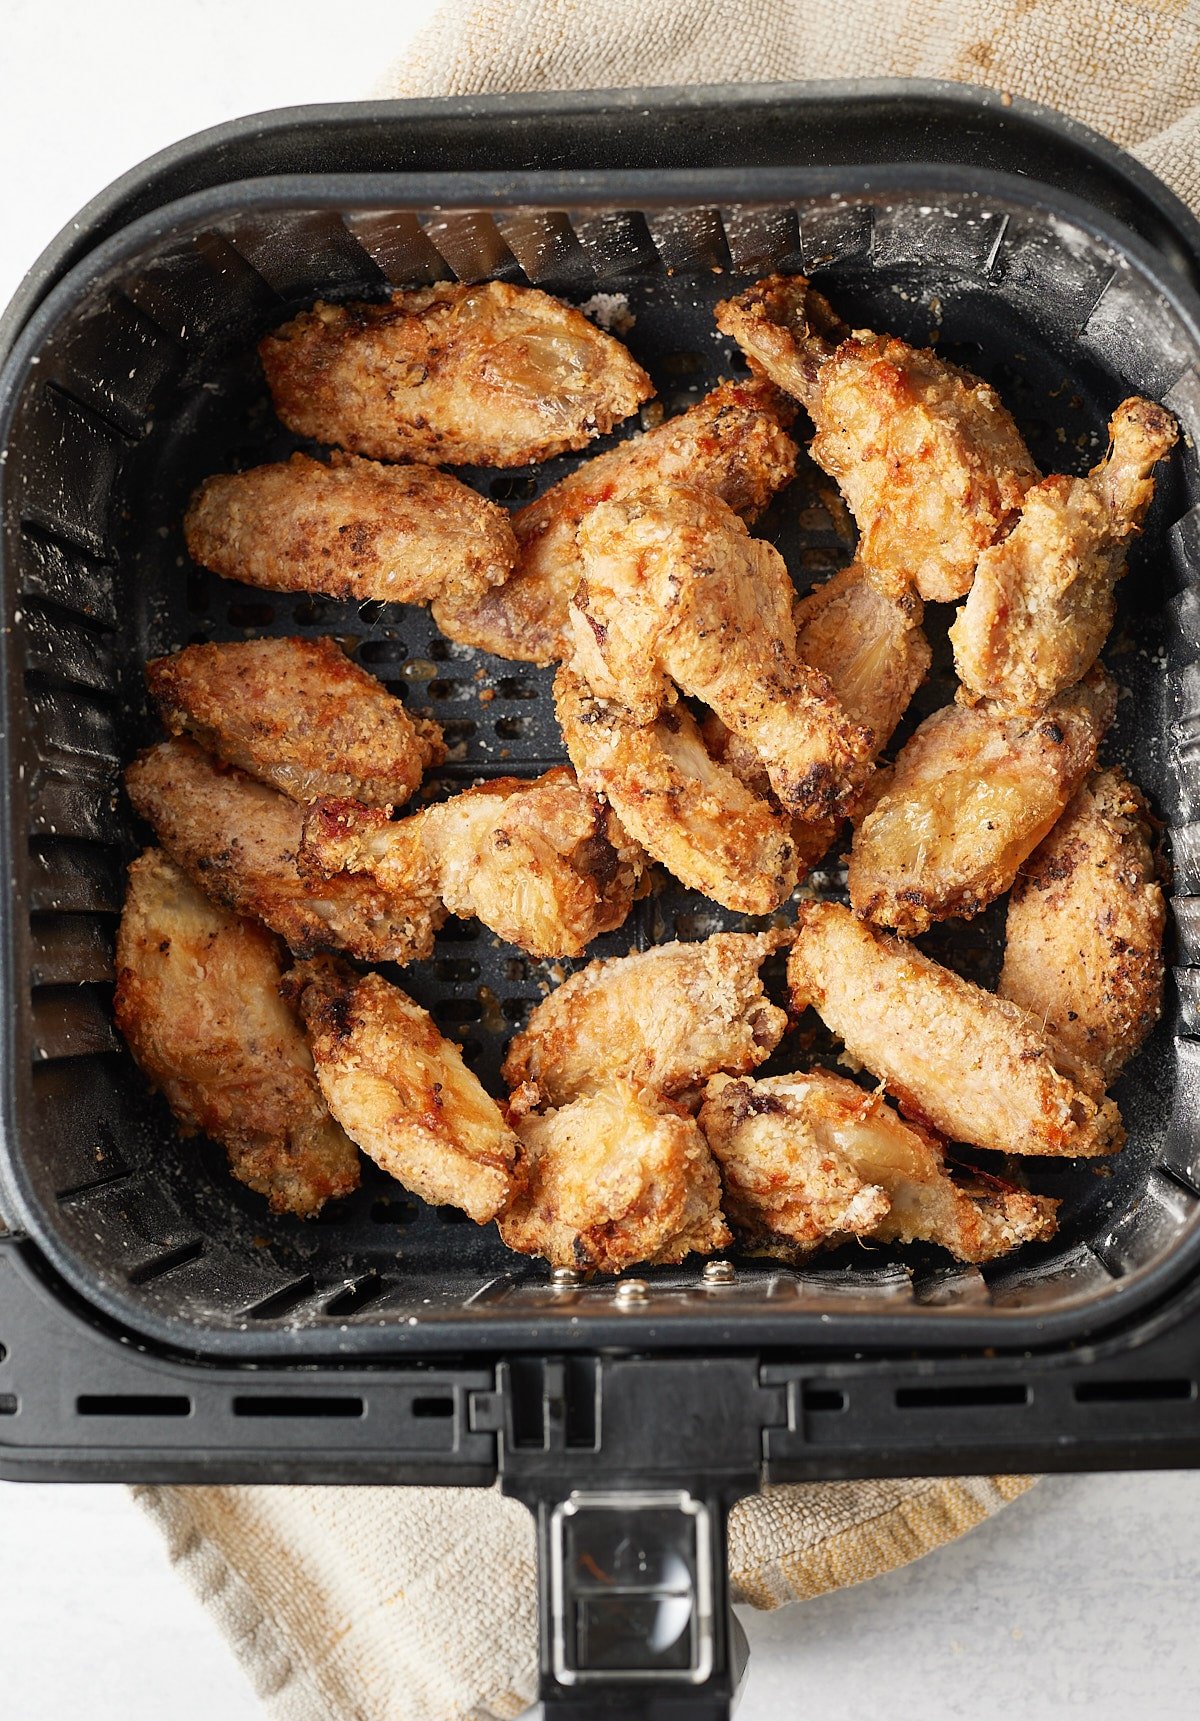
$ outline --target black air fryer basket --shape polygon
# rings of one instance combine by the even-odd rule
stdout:
[[[727,1715],[736,1673],[722,1557],[727,1506],[765,1481],[995,1469],[1190,1464],[1200,1458],[1200,1064],[1196,1039],[1200,954],[1200,669],[1200,228],[1148,173],[1079,126],[1007,98],[945,85],[849,85],[610,94],[307,109],[238,122],[176,147],[111,187],[43,256],[0,327],[0,446],[6,715],[3,784],[5,1062],[0,1245],[0,1472],[12,1476],[145,1480],[500,1483],[536,1510],[541,1555],[543,1692],[549,1714]],[[190,565],[179,518],[198,479],[296,447],[273,417],[252,352],[258,336],[316,297],[379,296],[391,286],[498,276],[583,300],[623,293],[636,320],[627,341],[675,412],[741,363],[711,321],[714,301],[773,268],[814,273],[850,321],[929,341],[997,383],[1045,471],[1092,464],[1110,411],[1133,391],[1165,401],[1185,432],[1132,561],[1107,659],[1125,691],[1110,748],[1154,799],[1173,855],[1175,973],[1162,1024],[1117,1090],[1131,1139],[1112,1165],[1035,1165],[1032,1187],[1063,1197],[1060,1238],[979,1271],[921,1251],[846,1251],[796,1271],[738,1259],[585,1284],[504,1250],[495,1233],[422,1205],[367,1165],[363,1191],[315,1223],[270,1219],[209,1144],[184,1143],[120,1045],[111,1021],[112,941],[126,864],[144,839],[118,789],[118,767],[154,734],[141,683],[144,658],[191,642],[275,633],[333,634],[409,702],[445,724],[450,782],[541,770],[562,757],[546,674],[449,644],[420,610],[252,592]],[[432,959],[403,977],[494,1090],[504,1043],[562,971],[524,958],[472,923],[450,922]],[[804,587],[847,560],[850,546],[810,472],[761,521]],[[695,895],[664,887],[589,955],[744,923]],[[500,500],[522,502],[568,469],[559,460],[529,471],[466,475]],[[997,953],[994,915],[938,950],[986,977]],[[944,670],[919,697],[918,718],[948,697]]]

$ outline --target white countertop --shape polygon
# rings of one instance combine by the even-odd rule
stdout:
[[[767,1616],[747,1616],[753,1669],[738,1721],[887,1713],[889,1720],[1053,1721],[1086,1713],[1090,1721],[1124,1721],[1133,1713],[1168,1721],[1194,1716],[1200,1682],[1200,1474],[1056,1478],[959,1543],[884,1580]],[[152,151],[224,118],[273,106],[362,96],[431,10],[430,0],[355,0],[348,19],[326,0],[104,0],[4,0],[0,12],[0,161],[3,165],[0,304],[40,249],[89,197]],[[251,1721],[258,1707],[217,1633],[168,1568],[156,1535],[119,1488],[0,1486],[0,1714],[13,1721]]]

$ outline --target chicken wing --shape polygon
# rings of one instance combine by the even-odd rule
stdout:
[[[175,736],[188,731],[203,747],[295,800],[305,802],[324,796],[350,796],[374,804],[399,804],[410,798],[428,767],[442,763],[446,753],[438,723],[409,717],[402,703],[374,677],[349,660],[333,639],[286,637],[194,646],[147,663],[146,680],[166,729]]]
[[[494,281],[480,284],[447,283],[394,293],[384,303],[317,304],[262,340],[258,349],[277,413],[292,431],[379,459],[512,467],[580,448],[624,419],[655,392],[649,378],[621,343],[596,328],[580,312],[537,290]]]
[[[807,593],[794,607],[797,657],[825,676],[851,720],[871,732],[871,758],[881,754],[929,670],[933,654],[922,627],[923,605],[911,590],[890,596],[879,591],[860,562],[856,561]]]
[[[823,1244],[836,1244],[851,1236],[882,1241],[929,1242],[945,1248],[961,1262],[989,1261],[1024,1242],[1052,1237],[1058,1202],[994,1183],[959,1183],[948,1173],[937,1136],[903,1120],[879,1094],[868,1093],[848,1079],[823,1071],[750,1080],[718,1075],[709,1082],[699,1124],[722,1170],[727,1216],[753,1252],[794,1260]]]
[[[762,793],[745,786],[734,773],[709,756],[693,717],[683,704],[672,704],[648,725],[635,724],[623,706],[594,698],[582,681],[564,666],[555,679],[555,706],[567,751],[583,786],[604,796],[632,837],[681,882],[736,911],[751,914],[769,914],[789,896],[797,881],[797,848],[786,815]]]
[[[1145,399],[1131,398],[1122,403],[1110,421],[1110,449],[1085,479],[1055,475],[1034,485],[1025,495],[1018,523],[1003,541],[982,553],[968,598],[950,630],[958,676],[970,694],[1016,712],[1036,713],[1081,678],[1095,661],[1114,622],[1114,585],[1124,572],[1129,540],[1137,534],[1154,494],[1153,468],[1174,447],[1179,430],[1168,412]]]
[[[387,466],[334,451],[326,464],[297,452],[289,461],[207,478],[193,494],[184,518],[185,543],[194,561],[221,576],[267,590],[322,593],[341,599],[426,604],[439,597],[470,604],[509,575],[517,556],[516,542],[505,511],[450,475],[422,465]]]
[[[696,1122],[626,1081],[617,1081],[545,1114],[526,1116],[518,1122],[520,1189],[499,1222],[500,1235],[509,1249],[545,1257],[551,1264],[616,1273],[636,1264],[675,1264],[691,1253],[708,1254],[732,1241],[720,1209],[721,1188],[715,1164]]]
[[[435,602],[433,616],[446,636],[506,658],[547,663],[568,654],[568,602],[579,582],[582,568],[575,535],[581,520],[597,503],[619,493],[657,483],[686,482],[711,491],[751,524],[794,473],[797,450],[786,431],[795,410],[774,386],[754,378],[722,383],[686,412],[591,459],[511,517],[520,553],[516,571],[505,583],[468,602],[446,595]]]
[[[189,739],[161,742],[138,757],[125,772],[126,789],[136,811],[152,826],[166,852],[214,901],[264,922],[300,954],[334,946],[366,961],[408,961],[428,956],[446,913],[439,902],[400,905],[371,881],[347,876],[325,881],[301,875],[297,863],[304,821],[304,808],[237,769],[221,767]]]
[[[141,1069],[167,1100],[185,1133],[201,1132],[225,1147],[233,1176],[267,1199],[273,1211],[313,1217],[329,1200],[351,1193],[360,1183],[358,1152],[329,1113],[314,1076],[312,1059],[300,1027],[280,995],[281,947],[269,932],[214,905],[161,851],[147,850],[133,863],[117,938],[115,1012],[117,1023]]]
[[[508,777],[481,784],[408,818],[390,822],[386,810],[344,800],[317,803],[305,822],[301,867],[327,876],[367,877],[399,915],[427,913],[438,899],[457,917],[477,917],[501,937],[540,957],[579,956],[594,938],[623,924],[638,890],[646,856],[625,833],[616,814],[596,795],[580,788],[570,770],[557,767],[531,782]]]
[[[1162,890],[1157,880],[1144,799],[1119,771],[1110,769],[1095,773],[1079,791],[1063,816],[1022,868],[1009,903],[1005,959],[997,991],[1040,1019],[1072,1057],[1100,1068],[1109,1083],[1138,1048],[1160,1015],[1164,972],[1162,944],[1167,914]]]
[[[956,600],[968,591],[979,556],[1006,527],[1038,473],[1012,418],[990,386],[927,349],[917,349],[896,338],[860,330],[850,335],[804,278],[775,275],[716,307],[717,327],[737,341],[754,368],[796,396],[808,410],[817,433],[809,449],[814,459],[840,486],[860,528],[859,558],[889,592],[914,585],[926,601]]]
[[[476,1223],[485,1224],[499,1213],[512,1195],[516,1139],[495,1103],[464,1063],[459,1048],[441,1035],[426,1011],[375,972],[359,975],[338,961],[325,957],[296,966],[285,979],[285,992],[297,1007],[307,1028],[318,1080],[329,1107],[347,1133],[376,1163],[425,1202],[462,1208]]]
[[[812,1006],[845,1044],[846,1056],[884,1082],[909,1118],[951,1140],[1003,1152],[1090,1157],[1117,1151],[1124,1140],[1118,1107],[1104,1096],[1101,1072],[1070,1063],[1033,1015],[952,973],[902,941],[877,933],[840,904],[802,903],[787,972],[796,1009]]]
[[[503,1068],[504,1079],[513,1090],[530,1085],[519,1105],[561,1106],[612,1079],[623,1078],[664,1096],[678,1096],[719,1071],[742,1074],[756,1067],[772,1053],[786,1028],[786,1014],[769,1002],[758,974],[765,957],[788,942],[786,933],[752,934],[719,933],[702,942],[664,944],[621,958],[596,961],[566,980],[535,1009],[525,1029],[511,1040]]]
[[[850,897],[858,913],[905,934],[921,933],[936,919],[974,916],[1011,886],[1018,869],[1053,825],[1094,765],[1098,744],[1115,710],[1116,689],[1095,669],[1083,683],[1063,694],[1038,718],[1009,717],[988,706],[949,705],[927,718],[899,754],[886,787],[855,832],[849,868]]]
[[[769,543],[752,538],[742,521],[718,498],[688,485],[631,494],[596,506],[581,522],[578,535],[584,577],[570,604],[574,669],[601,699],[618,700],[642,723],[650,723],[669,698],[670,682],[709,705],[728,728],[748,742],[762,760],[776,795],[787,810],[815,819],[838,813],[870,769],[870,735],[851,721],[825,677],[798,660],[792,614],[794,591],[783,559]]]

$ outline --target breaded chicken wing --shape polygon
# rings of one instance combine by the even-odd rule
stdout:
[[[679,1096],[719,1071],[744,1074],[766,1060],[786,1028],[786,1014],[768,1001],[758,971],[764,959],[787,942],[787,934],[773,932],[756,935],[720,933],[698,943],[666,943],[625,957],[596,961],[570,977],[535,1009],[525,1029],[510,1041],[502,1075],[511,1089],[527,1088],[518,1107],[560,1106],[618,1076],[666,1097]]]
[[[400,700],[346,656],[333,639],[271,638],[193,646],[146,664],[146,679],[165,727],[173,734],[189,733],[209,751],[301,803],[325,796],[351,796],[372,804],[400,804],[420,785],[424,771],[446,757],[440,726],[431,720],[410,718]]]
[[[792,615],[794,592],[783,558],[769,543],[752,538],[742,522],[720,499],[688,485],[631,494],[599,505],[581,521],[578,536],[584,576],[570,604],[574,669],[600,698],[619,701],[642,723],[649,723],[668,701],[671,683],[708,704],[728,728],[752,746],[765,766],[775,794],[786,809],[814,819],[838,813],[870,769],[870,735],[850,720],[825,677],[798,660]]]
[[[366,961],[408,961],[428,956],[445,913],[440,903],[401,905],[369,880],[347,876],[326,881],[302,875],[297,865],[304,820],[304,808],[233,767],[222,767],[188,739],[161,743],[140,755],[125,771],[126,788],[135,810],[151,825],[170,857],[217,902],[266,923],[300,955],[333,946]]]
[[[812,1006],[845,1044],[846,1055],[885,1083],[909,1118],[951,1140],[1009,1153],[1090,1157],[1117,1151],[1124,1140],[1118,1108],[1104,1096],[1101,1072],[1066,1063],[1057,1044],[1033,1015],[952,973],[902,941],[877,933],[841,904],[802,903],[788,970],[794,1007]]]
[[[117,1023],[141,1069],[167,1100],[185,1133],[201,1132],[225,1147],[233,1176],[267,1199],[273,1211],[313,1217],[330,1200],[354,1191],[360,1183],[358,1152],[330,1115],[315,1078],[311,1055],[297,1021],[280,995],[281,946],[269,932],[214,905],[161,851],[147,850],[133,863],[117,938],[115,1012]]]
[[[732,1238],[720,1211],[721,1186],[712,1157],[696,1122],[627,1081],[618,1081],[542,1115],[529,1115],[518,1121],[520,1188],[499,1221],[500,1236],[511,1250],[545,1257],[551,1264],[617,1273],[636,1264],[675,1264],[692,1252],[706,1254],[726,1246]]]
[[[1038,718],[1007,717],[990,706],[949,705],[927,718],[898,755],[886,787],[855,832],[849,869],[850,897],[858,914],[908,935],[924,931],[936,919],[973,916],[1011,886],[1018,869],[1053,825],[1095,763],[1097,745],[1115,710],[1116,689],[1097,669],[1083,682],[1063,694]]]
[[[1042,1241],[1054,1235],[1057,1201],[993,1183],[955,1181],[944,1164],[940,1140],[925,1129],[905,1122],[879,1094],[868,1093],[848,1079],[823,1071],[751,1080],[718,1075],[709,1082],[699,1124],[722,1170],[727,1215],[751,1252],[795,1260],[823,1244],[836,1245],[851,1236],[882,1241],[929,1242],[945,1248],[961,1262],[989,1261],[1026,1241]]]
[[[1163,942],[1166,914],[1163,892],[1157,880],[1144,798],[1117,769],[1097,771],[1080,790],[1057,824],[1021,869],[1008,908],[1005,960],[997,991],[1042,1021],[1071,1056],[1100,1068],[1109,1083],[1141,1044],[1160,1014],[1164,973]]]
[[[332,1112],[349,1135],[376,1163],[425,1202],[462,1208],[476,1223],[486,1224],[506,1205],[512,1193],[516,1139],[498,1108],[463,1061],[459,1047],[443,1037],[426,1011],[375,972],[361,975],[329,957],[297,965],[285,979],[285,992],[295,1003],[306,1026],[321,1089]]]
[[[503,778],[483,783],[401,821],[390,821],[385,810],[346,800],[317,803],[305,822],[301,867],[328,876],[368,877],[399,914],[431,912],[439,898],[452,913],[466,919],[475,916],[503,938],[540,957],[581,955],[592,939],[623,924],[637,893],[646,857],[624,831],[616,814],[596,795],[580,788],[572,772],[560,766],[531,781]]]
[[[876,588],[860,561],[855,561],[801,598],[794,607],[797,657],[825,676],[851,719],[871,732],[871,754],[874,759],[883,751],[929,670],[932,652],[922,627],[923,605],[913,591],[887,596]]]
[[[1129,541],[1137,534],[1154,494],[1153,468],[1174,447],[1179,431],[1169,412],[1145,399],[1129,398],[1112,415],[1108,452],[1085,479],[1051,476],[1034,485],[1024,496],[1020,517],[1009,536],[982,554],[971,590],[950,631],[958,675],[969,693],[1020,713],[1041,712],[1056,695],[1079,680],[1094,663],[1111,628],[1115,612],[1114,585],[1124,572]]]
[[[517,558],[516,542],[505,511],[450,475],[422,465],[387,466],[334,451],[326,464],[297,452],[289,461],[207,478],[193,494],[183,521],[188,552],[197,563],[227,578],[267,590],[322,593],[342,599],[424,604],[441,597],[469,604],[507,577]]]
[[[580,312],[537,290],[496,281],[481,284],[447,283],[393,293],[385,303],[317,304],[262,340],[258,348],[276,411],[291,430],[377,459],[510,467],[577,450],[624,419],[655,392],[649,378],[620,342],[596,328]]]
[[[565,656],[569,648],[567,605],[582,576],[576,533],[581,520],[596,504],[622,492],[660,483],[686,482],[713,492],[751,524],[794,473],[797,450],[786,431],[796,413],[785,395],[758,378],[721,383],[688,411],[591,459],[511,518],[520,552],[516,572],[502,585],[469,602],[448,595],[435,602],[433,616],[447,637],[511,659],[547,663]]]
[[[797,849],[786,815],[761,792],[748,787],[730,770],[709,756],[694,718],[682,703],[672,704],[647,725],[636,724],[622,705],[596,699],[580,679],[564,665],[555,678],[555,707],[569,757],[583,786],[602,795],[615,810],[628,833],[682,882],[739,913],[769,914],[789,896],[797,881]]]
[[[914,585],[926,601],[956,600],[968,591],[979,555],[1002,533],[1038,473],[1012,418],[990,386],[927,349],[915,349],[898,338],[859,330],[850,335],[804,278],[775,275],[716,307],[717,327],[735,339],[754,367],[801,400],[816,426],[811,456],[840,486],[860,528],[859,559],[892,593]]]

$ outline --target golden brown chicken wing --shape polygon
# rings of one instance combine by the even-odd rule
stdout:
[[[367,961],[408,961],[428,956],[445,913],[440,903],[401,905],[369,880],[347,876],[325,881],[302,875],[297,865],[304,820],[304,808],[233,767],[221,767],[189,739],[162,742],[141,755],[125,771],[126,788],[135,810],[150,824],[172,859],[217,902],[264,922],[299,954],[334,947]]]
[[[1036,713],[1081,678],[1095,661],[1113,624],[1114,586],[1123,573],[1129,541],[1137,534],[1154,494],[1153,468],[1174,447],[1179,430],[1168,412],[1145,399],[1131,398],[1122,403],[1110,421],[1110,449],[1085,479],[1052,476],[1034,485],[1025,495],[1018,523],[1003,541],[982,553],[968,597],[950,631],[959,677],[970,694],[1016,712]]]
[[[646,857],[624,831],[615,813],[596,795],[580,788],[572,772],[560,766],[531,781],[503,778],[484,783],[401,821],[390,821],[385,810],[345,800],[318,803],[306,818],[301,867],[328,877],[367,877],[399,915],[429,913],[439,898],[454,915],[478,918],[501,937],[540,957],[581,955],[592,939],[623,924],[637,892]]]
[[[298,964],[285,979],[285,989],[301,1014],[309,1036],[318,1079],[330,1110],[353,1140],[387,1172],[424,1201],[461,1208],[479,1224],[486,1224],[504,1207],[512,1193],[516,1139],[497,1106],[463,1062],[460,1049],[440,1034],[427,1012],[376,973],[360,975],[331,958]]]
[[[726,1246],[732,1238],[720,1212],[721,1186],[712,1157],[696,1122],[627,1081],[618,1081],[544,1114],[527,1116],[518,1121],[520,1188],[498,1224],[504,1244],[520,1253],[541,1255],[552,1264],[617,1273],[636,1264],[675,1264],[691,1253],[708,1253]]]
[[[566,655],[569,648],[567,606],[582,574],[576,534],[580,521],[596,504],[622,492],[657,483],[686,482],[713,492],[751,524],[794,473],[797,448],[786,432],[795,410],[778,389],[756,378],[721,383],[688,411],[591,459],[511,518],[520,552],[516,571],[508,581],[470,602],[449,595],[435,602],[433,616],[446,636],[510,659],[547,663]]]
[[[1025,1242],[1053,1236],[1058,1202],[994,1182],[957,1182],[945,1167],[940,1140],[922,1127],[906,1123],[879,1094],[869,1093],[845,1078],[823,1071],[751,1080],[718,1075],[710,1081],[698,1121],[722,1170],[727,1216],[753,1252],[793,1259],[851,1236],[887,1241],[935,1243],[963,1262],[986,1262]]]
[[[535,289],[495,282],[444,284],[393,293],[385,303],[317,304],[262,340],[259,351],[277,414],[295,432],[379,459],[508,467],[538,461],[584,446],[628,416],[654,393],[650,379],[622,345],[570,307]]]
[[[928,672],[933,654],[922,627],[923,605],[913,591],[890,596],[880,592],[858,560],[808,592],[795,604],[796,656],[826,677],[836,696],[853,721],[871,732],[871,754],[874,759],[882,752]]]
[[[886,786],[855,832],[849,869],[850,897],[858,913],[907,935],[922,932],[935,920],[954,916],[971,918],[1012,885],[1018,869],[1049,830],[1094,765],[1098,743],[1115,710],[1116,689],[1095,669],[1087,680],[1062,695],[1038,718],[1007,717],[990,706],[949,705],[926,719],[898,756]]]
[[[1103,1076],[1071,1062],[1072,1080],[1059,1047],[1034,1016],[952,973],[902,941],[877,933],[840,904],[802,903],[788,970],[795,1008],[812,1006],[845,1044],[847,1056],[884,1082],[908,1117],[951,1140],[1010,1153],[1090,1157],[1117,1151],[1124,1140],[1118,1108],[1103,1096]]]
[[[1099,1068],[1110,1083],[1153,1027],[1161,1009],[1164,968],[1162,945],[1167,911],[1157,879],[1144,798],[1117,769],[1095,773],[1080,790],[1060,820],[1021,869],[1009,903],[1005,960],[997,991],[1026,1009],[1052,1031],[1070,1056]]]
[[[352,662],[332,639],[287,637],[193,646],[146,664],[147,682],[165,727],[175,736],[188,731],[206,749],[294,799],[304,803],[322,796],[350,796],[374,804],[401,804],[416,790],[426,769],[443,761],[445,753],[440,726],[431,720],[410,718],[403,705],[377,679]]]
[[[967,592],[979,557],[1005,528],[1038,473],[1010,415],[990,386],[926,349],[916,349],[894,337],[862,331],[849,335],[804,278],[776,275],[717,307],[717,327],[737,341],[753,366],[803,402],[817,430],[809,451],[816,462],[838,482],[860,528],[859,558],[889,592],[915,585],[924,600],[949,601]]]
[[[300,1027],[280,995],[281,945],[266,929],[215,906],[161,851],[147,850],[133,863],[117,938],[115,1012],[117,1023],[142,1071],[165,1096],[186,1134],[200,1131],[225,1147],[233,1176],[267,1199],[273,1211],[307,1217],[317,1214],[328,1200],[351,1193],[360,1183],[357,1150],[330,1115],[315,1078],[312,1059]]]
[[[453,477],[423,465],[387,466],[336,452],[325,463],[297,453],[288,461],[208,478],[194,493],[183,521],[188,550],[195,562],[227,578],[268,590],[323,593],[342,599],[424,604],[443,596],[468,604],[509,576],[518,550],[505,511]]]

